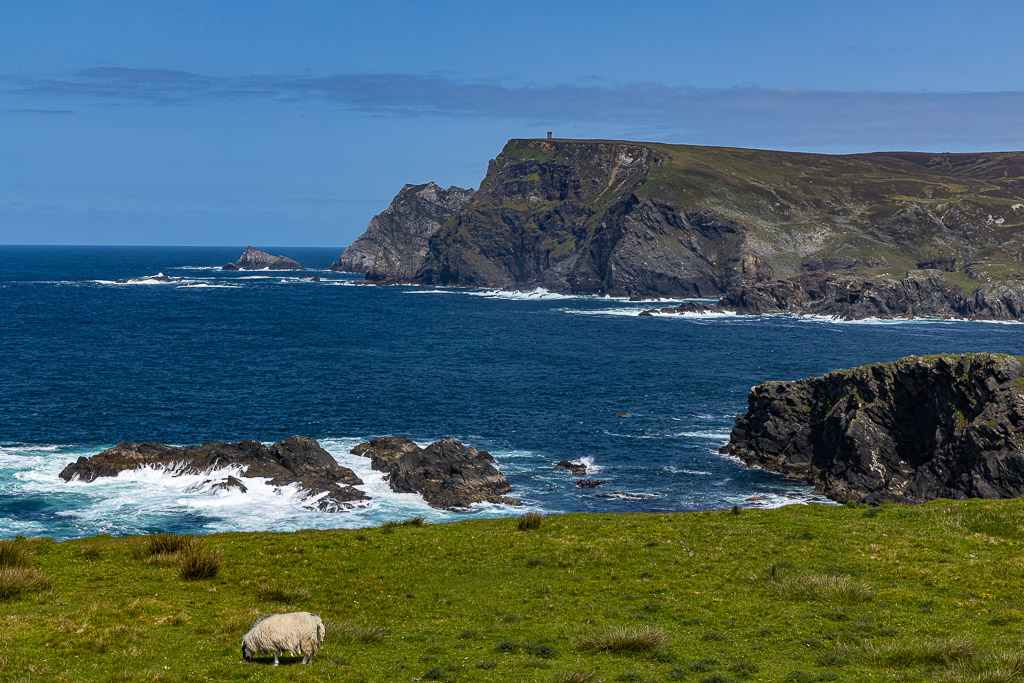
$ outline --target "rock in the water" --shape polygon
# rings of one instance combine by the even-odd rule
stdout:
[[[307,508],[330,512],[353,508],[358,501],[368,500],[368,496],[354,487],[363,483],[350,469],[341,466],[313,438],[293,436],[269,446],[251,440],[238,443],[210,442],[197,446],[176,447],[152,442],[131,443],[125,442],[88,458],[80,456],[76,462],[68,464],[59,475],[65,481],[79,480],[90,482],[99,477],[112,477],[123,471],[151,467],[160,467],[176,475],[206,473],[233,467],[242,467],[241,476],[267,478],[269,484],[280,487],[296,484],[311,496],[321,496],[309,504]],[[230,476],[214,487],[223,489],[234,488],[244,493],[247,489],[236,477]]]
[[[422,185],[405,185],[394,198],[388,208],[371,219],[364,234],[348,247],[330,269],[337,271],[363,273],[369,281],[406,281],[411,279],[422,265],[428,249],[428,242],[438,229],[470,200],[475,191],[454,186],[444,189],[430,182]]]
[[[299,279],[307,280],[313,282],[319,282],[322,280],[319,277],[311,274],[303,274],[299,276]]]
[[[575,482],[575,485],[581,488],[595,488],[599,486],[603,485],[608,482],[602,480],[588,479],[582,479]]]
[[[134,284],[157,283],[166,283],[185,282],[187,278],[181,277],[174,277],[168,276],[161,272],[155,275],[142,277],[121,279],[114,281],[118,284]]]
[[[568,470],[570,472],[575,475],[585,475],[587,472],[587,466],[584,464],[573,463],[567,460],[562,460],[554,465],[555,468]]]
[[[413,441],[400,437],[383,437],[356,446],[351,452],[371,459],[373,469],[387,473],[390,487],[397,492],[420,493],[431,507],[451,510],[463,509],[476,502],[487,502],[519,505],[520,501],[501,495],[512,490],[507,480],[493,465],[494,459],[488,452],[467,447],[455,439],[444,439],[421,449]]]
[[[1008,355],[979,353],[958,355],[912,356],[897,361],[842,370],[803,380],[769,382],[752,388],[747,414],[737,416],[730,441],[721,451],[739,457],[743,462],[807,481],[836,501],[861,501],[873,504],[892,502],[922,502],[938,498],[1010,498],[1024,495],[1024,359]]]
[[[222,270],[304,270],[303,266],[295,260],[280,255],[276,256],[249,246],[236,262],[223,265]]]
[[[712,306],[701,302],[685,301],[674,307],[665,307],[658,309],[651,309],[645,310],[639,313],[640,316],[651,316],[661,314],[705,313],[717,310]]]

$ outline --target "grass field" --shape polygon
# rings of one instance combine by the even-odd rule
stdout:
[[[537,529],[516,519],[476,520],[440,525],[406,524],[359,530],[214,535],[206,537],[97,537],[59,544],[38,538],[0,541],[0,681],[196,681],[207,680],[456,681],[1023,681],[1024,501],[943,501],[915,507],[793,506],[776,510],[734,510],[680,514],[569,515],[544,518]],[[275,670],[269,657],[241,663],[240,639],[260,614],[298,610],[316,611],[328,626],[325,643],[311,666],[286,656]]]

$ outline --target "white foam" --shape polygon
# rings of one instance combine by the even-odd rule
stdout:
[[[223,267],[219,266],[179,266],[172,269],[175,270],[208,270],[221,271]]]
[[[696,430],[692,431],[684,431],[673,434],[672,436],[681,437],[712,439],[718,441],[728,440],[731,434],[731,430]]]

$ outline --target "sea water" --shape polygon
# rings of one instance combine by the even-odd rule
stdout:
[[[807,486],[718,454],[753,385],[772,379],[794,379],[912,354],[983,351],[1024,354],[1022,325],[924,320],[847,322],[790,316],[699,315],[638,317],[654,304],[593,296],[571,297],[536,289],[522,292],[404,286],[357,286],[358,276],[324,270],[342,249],[268,249],[300,260],[320,282],[287,271],[225,272],[218,266],[236,259],[244,248],[0,247],[0,536],[43,535],[64,539],[99,534],[359,527],[421,515],[432,521],[521,514],[524,509],[546,513],[664,511],[824,502]],[[64,482],[57,476],[66,464],[124,441],[153,441],[182,445],[214,440],[278,440],[294,434],[315,437],[340,463],[358,473],[371,500],[366,506],[340,514],[309,511],[301,492],[248,479],[248,493],[213,491],[206,475],[176,477],[154,468],[89,482]],[[525,508],[483,504],[462,513],[433,510],[416,495],[393,493],[365,459],[348,453],[359,441],[396,434],[423,444],[450,436],[491,453]],[[576,487],[577,478],[552,466],[563,459],[589,464],[588,477],[606,482],[597,488]],[[186,280],[166,283],[151,277],[161,274]]]

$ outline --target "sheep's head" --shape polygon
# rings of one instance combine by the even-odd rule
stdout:
[[[243,660],[246,662],[250,662],[253,655],[253,652],[249,649],[243,638],[242,645],[242,652]]]

